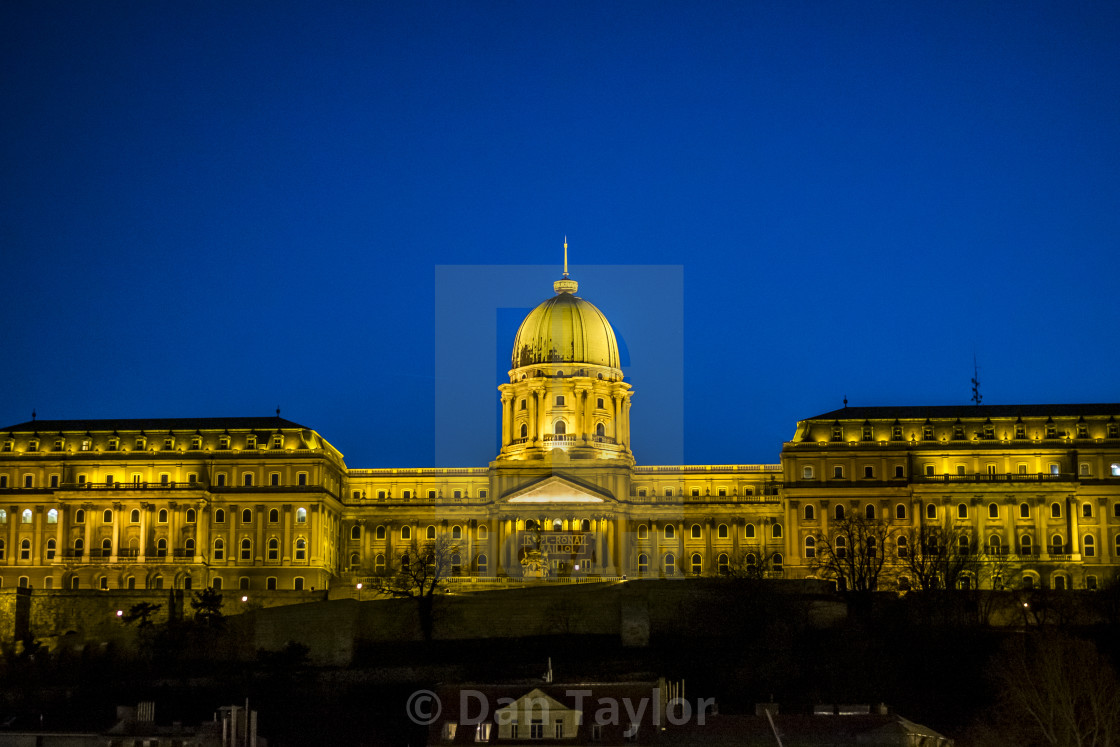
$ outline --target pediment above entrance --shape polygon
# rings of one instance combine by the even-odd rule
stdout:
[[[615,501],[612,495],[596,487],[576,482],[558,475],[551,475],[512,491],[502,498],[502,502],[512,504],[602,504]]]

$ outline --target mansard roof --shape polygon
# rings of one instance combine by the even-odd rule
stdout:
[[[34,420],[6,427],[0,428],[0,432],[25,433],[37,432],[42,433],[68,432],[145,431],[154,433],[172,431],[217,430],[225,429],[240,430],[309,429],[305,426],[276,416],[268,417],[153,418],[149,419],[86,419],[64,420]]]
[[[1120,403],[1088,403],[1084,404],[1021,404],[999,405],[958,405],[845,407],[805,419],[811,421],[907,419],[960,419],[1038,417],[1091,417],[1120,416]]]

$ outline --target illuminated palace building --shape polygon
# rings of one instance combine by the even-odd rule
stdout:
[[[624,380],[615,334],[602,312],[576,294],[578,285],[565,274],[550,297],[527,315],[516,334],[508,380],[500,385],[501,449],[488,468],[350,469],[330,442],[310,428],[277,417],[126,420],[36,420],[0,429],[0,574],[3,585],[48,589],[217,588],[321,590],[396,569],[407,549],[436,540],[450,547],[452,581],[483,585],[521,579],[712,576],[731,572],[790,578],[826,576],[825,553],[855,552],[838,532],[855,517],[886,527],[891,540],[871,550],[885,554],[892,584],[910,582],[903,558],[921,549],[905,539],[923,526],[948,527],[965,552],[994,560],[1001,573],[959,579],[959,583],[1089,589],[1113,576],[1120,553],[1120,404],[929,407],[850,407],[803,420],[782,450],[781,464],[638,466],[630,449],[631,386]]]

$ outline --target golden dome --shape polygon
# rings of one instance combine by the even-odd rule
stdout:
[[[566,272],[564,279],[553,284],[557,295],[543,302],[527,315],[521,324],[515,338],[512,357],[512,368],[545,363],[575,363],[620,368],[620,359],[616,337],[605,315],[591,303],[574,295],[578,287],[576,282],[567,278]]]

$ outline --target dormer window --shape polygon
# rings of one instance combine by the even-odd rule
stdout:
[[[983,435],[984,439],[988,440],[992,440],[995,438],[994,429],[994,424],[988,419],[983,426]]]
[[[163,446],[163,450],[173,450],[174,446],[174,439],[170,437],[164,439]]]
[[[30,439],[28,446],[28,452],[37,452],[39,449],[39,445],[40,443],[38,439]]]
[[[932,441],[935,437],[935,433],[934,428],[931,424],[927,423],[922,426],[922,439],[928,441]]]
[[[1106,431],[1108,439],[1113,439],[1120,438],[1120,424],[1109,422],[1106,427]]]
[[[13,451],[13,442],[10,440],[3,442],[2,450],[5,452],[9,452]]]
[[[1045,425],[1045,437],[1048,439],[1052,439],[1057,437],[1056,432],[1056,427],[1053,422],[1052,418],[1048,418]]]
[[[1021,421],[1016,421],[1014,433],[1015,435],[1015,439],[1026,439],[1025,426]]]
[[[963,440],[965,437],[964,427],[959,418],[953,426],[953,440]]]
[[[120,438],[114,437],[109,439],[106,447],[107,451],[118,451],[120,446]]]
[[[202,450],[202,436],[193,436],[191,439],[191,450]]]
[[[842,426],[837,423],[831,427],[831,441],[843,441],[843,430]]]
[[[899,441],[903,440],[903,429],[901,425],[896,421],[892,426],[891,433],[891,437],[893,441]]]
[[[249,435],[246,439],[246,444],[245,448],[251,450],[257,448],[257,437],[254,435]]]
[[[142,451],[146,449],[146,438],[142,437],[135,438],[135,443],[134,447],[136,451]]]
[[[54,451],[58,452],[63,451],[64,447],[64,440],[60,438],[55,440],[54,445]]]
[[[1085,423],[1081,421],[1079,421],[1076,426],[1077,439],[1084,439],[1088,438],[1087,427]]]
[[[873,428],[869,423],[865,422],[861,429],[861,437],[863,441],[873,441]]]
[[[219,437],[219,444],[218,448],[222,450],[228,450],[230,447],[231,440],[229,435],[223,435]]]
[[[272,439],[272,443],[271,448],[278,449],[283,448],[283,437],[280,435],[275,435]]]

